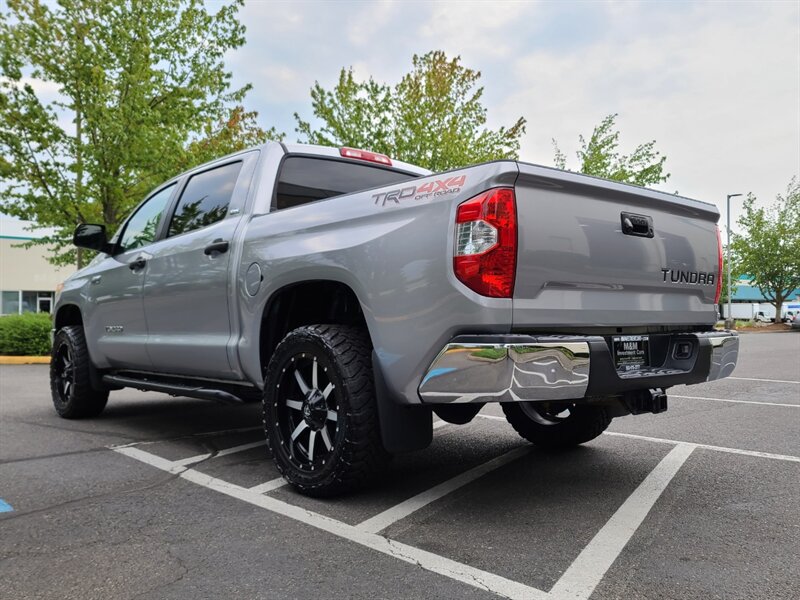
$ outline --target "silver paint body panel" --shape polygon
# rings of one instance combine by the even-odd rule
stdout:
[[[396,161],[393,166],[421,175],[413,184],[462,175],[467,177],[459,192],[383,204],[375,202],[374,195],[404,186],[396,185],[326,199],[279,211],[270,211],[278,169],[287,152],[339,158],[338,149],[271,143],[235,156],[245,161],[227,217],[212,226],[173,238],[165,238],[163,221],[156,242],[138,251],[149,260],[145,272],[137,277],[125,265],[136,256],[100,257],[67,280],[54,310],[71,303],[82,310],[92,362],[99,368],[133,368],[262,384],[262,360],[259,351],[262,315],[271,297],[286,286],[310,280],[338,281],[350,287],[360,302],[385,382],[393,397],[409,403],[420,403],[419,387],[428,368],[451,339],[462,334],[504,334],[548,328],[587,329],[605,326],[713,325],[716,319],[712,287],[676,285],[660,281],[662,267],[716,271],[717,252],[714,228],[718,215],[714,206],[654,191],[512,161],[496,161],[437,175]],[[455,278],[452,267],[455,210],[460,202],[496,186],[516,186],[519,228],[519,250],[516,289],[513,299],[486,298],[471,291]],[[619,231],[622,210],[652,215],[656,234],[655,239],[630,238]],[[229,252],[213,258],[203,254],[204,244],[221,237],[230,240]],[[247,272],[255,263],[264,277],[253,296],[247,292]],[[232,159],[227,157],[175,177],[177,192],[191,174]],[[108,325],[123,325],[123,333],[105,333]],[[89,281],[102,274],[101,286]],[[519,376],[532,381],[537,375]]]

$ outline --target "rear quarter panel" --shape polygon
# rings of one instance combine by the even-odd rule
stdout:
[[[247,227],[237,281],[244,281],[246,271],[254,262],[260,266],[265,278],[257,295],[250,297],[242,285],[237,286],[242,330],[238,351],[244,372],[252,381],[262,381],[259,347],[261,316],[270,297],[285,286],[309,280],[331,280],[349,285],[360,301],[383,374],[390,389],[416,404],[419,400],[417,389],[422,374],[446,341],[458,333],[507,332],[511,327],[512,300],[485,298],[472,293],[454,279],[451,266],[455,207],[462,201],[490,187],[512,185],[517,175],[516,162],[504,161],[447,173],[446,177],[466,176],[458,192],[417,199],[413,195],[384,203],[383,193],[444,178],[439,174],[383,188],[360,192],[254,217]]]

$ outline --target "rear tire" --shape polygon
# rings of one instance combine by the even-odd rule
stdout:
[[[572,447],[589,441],[599,436],[608,426],[612,419],[604,407],[542,403],[538,402],[514,402],[501,404],[507,420],[522,438],[543,449],[560,449]]]
[[[357,327],[336,325],[313,325],[292,330],[278,345],[267,367],[263,405],[264,426],[268,445],[278,470],[299,492],[311,496],[329,496],[350,491],[362,486],[386,467],[389,457],[381,442],[373,378],[370,340],[365,330]]]
[[[103,411],[108,401],[109,391],[96,391],[92,386],[90,372],[91,366],[82,326],[67,326],[58,331],[54,339],[50,367],[50,380],[52,400],[56,411],[61,418],[74,419],[95,417]]]

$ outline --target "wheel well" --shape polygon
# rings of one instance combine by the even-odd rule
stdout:
[[[83,324],[80,309],[75,305],[63,305],[58,311],[55,318],[54,327],[56,331],[60,330],[63,327],[71,325],[77,325],[82,326]]]
[[[335,324],[367,326],[359,300],[350,287],[340,282],[328,281],[310,281],[291,285],[277,291],[270,299],[263,313],[260,330],[260,357],[263,372],[276,347],[288,332],[302,326],[316,324]]]

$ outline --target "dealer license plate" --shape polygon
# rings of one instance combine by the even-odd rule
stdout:
[[[644,367],[649,366],[649,353],[648,348],[649,340],[649,336],[645,335],[631,335],[627,336],[616,336],[612,338],[615,364],[618,371],[628,372],[641,370]]]

